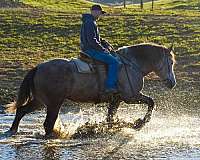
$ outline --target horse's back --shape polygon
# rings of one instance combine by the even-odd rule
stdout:
[[[67,73],[69,72],[71,67],[70,62],[68,59],[54,59],[49,61],[39,64],[41,65],[38,65],[37,68],[37,74],[39,78],[44,78],[49,81],[50,80],[60,79],[60,80],[68,78],[69,74]]]
[[[62,98],[68,93],[70,92],[72,86],[70,82],[74,81],[73,80],[72,71],[72,67],[69,60],[65,59],[55,59],[39,64],[37,67],[37,71],[35,75],[34,80],[35,89],[36,93],[39,98],[43,99],[48,97],[48,99],[58,99],[58,100]]]
[[[54,59],[43,63],[39,65],[38,66],[37,72],[34,79],[36,90],[39,93],[40,97],[44,97],[47,95],[51,97],[54,97],[59,98],[64,96],[66,98],[74,101],[81,102],[87,102],[98,101],[98,88],[99,90],[98,84],[98,80],[96,76],[96,73],[92,72],[92,73],[80,73],[75,63],[76,59],[69,60],[67,59]],[[103,76],[105,80],[105,72]]]
[[[71,60],[62,58],[57,58],[55,59],[51,59],[53,60],[46,61],[42,63],[37,66],[38,68],[47,67],[55,67],[53,68],[58,67],[62,67],[68,65]]]
[[[99,101],[99,93],[102,93],[104,88],[104,82],[106,78],[106,69],[105,65],[93,66],[95,68],[99,67],[99,73],[95,72],[96,73],[80,73],[78,70],[76,65],[73,60],[63,59],[55,59],[38,65],[37,73],[34,80],[36,89],[40,96],[44,96],[48,95],[48,97],[60,98],[64,97],[70,99],[74,101],[82,102],[86,102]],[[143,77],[140,72],[133,68],[127,67],[126,70],[124,65],[119,72],[119,78],[118,82],[119,90],[122,94],[122,98],[125,99],[135,96],[143,87]]]

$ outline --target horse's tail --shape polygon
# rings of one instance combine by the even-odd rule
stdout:
[[[31,69],[24,78],[22,83],[21,83],[16,102],[14,102],[10,104],[9,104],[5,107],[7,108],[6,111],[11,112],[12,112],[17,109],[17,108],[25,105],[30,101],[31,101],[32,98],[33,100],[34,82],[34,77],[37,70],[37,67],[36,67],[32,69]]]

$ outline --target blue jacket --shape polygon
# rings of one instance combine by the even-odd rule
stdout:
[[[100,51],[106,51],[106,50],[102,44],[101,45],[101,41],[98,28],[96,24],[95,18],[90,14],[83,14],[82,17],[81,36],[80,34],[81,48],[81,50],[85,51],[86,50],[92,49]]]

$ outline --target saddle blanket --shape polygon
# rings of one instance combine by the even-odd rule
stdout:
[[[73,59],[73,61],[76,66],[79,73],[94,73],[95,71],[92,64],[89,64],[77,58],[78,59]]]

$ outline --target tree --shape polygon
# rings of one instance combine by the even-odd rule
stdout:
[[[143,0],[141,0],[141,6],[140,4],[142,10],[143,8]]]
[[[154,0],[152,0],[152,10],[153,12],[154,4]]]
[[[124,8],[126,8],[126,0],[124,0]]]

